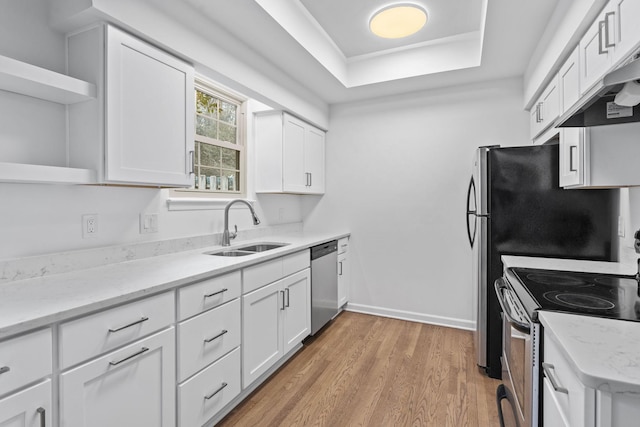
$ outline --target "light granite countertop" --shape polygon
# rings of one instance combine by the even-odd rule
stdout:
[[[577,376],[584,385],[594,389],[610,392],[631,393],[640,393],[640,323],[636,322],[577,315],[562,313],[541,311],[539,318],[544,327],[545,335],[549,335],[558,344]]]
[[[253,255],[238,257],[223,257],[207,255],[203,253],[222,249],[222,246],[212,246],[140,259],[22,280],[18,280],[0,284],[0,339],[81,315],[157,293],[289,254],[332,240],[348,236],[347,232],[331,233],[300,233],[269,235],[254,239],[233,242],[231,248],[259,242],[272,242],[287,243],[286,246]]]

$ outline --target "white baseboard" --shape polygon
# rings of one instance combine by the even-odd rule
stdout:
[[[359,304],[348,303],[345,310],[359,313],[375,315],[379,316],[422,323],[448,327],[459,329],[474,331],[476,330],[476,325],[474,321],[432,315],[428,315],[421,313],[391,309],[382,307],[371,306]]]

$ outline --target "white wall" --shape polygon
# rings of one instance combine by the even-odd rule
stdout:
[[[352,282],[350,308],[469,328],[474,328],[471,276],[471,254],[465,228],[466,194],[476,147],[483,145],[519,145],[528,143],[528,116],[522,109],[522,85],[520,80],[508,80],[392,97],[332,107],[330,117],[330,130],[327,136],[327,193],[323,198],[309,197],[303,201],[305,231],[347,227],[352,233],[350,251]]]
[[[97,186],[73,186],[0,183],[0,260],[82,249],[162,240],[223,232],[223,210],[169,211],[167,207],[168,190]],[[21,162],[62,166],[66,165],[65,118],[64,106],[16,94],[0,91],[0,162]],[[16,1],[0,0],[2,9],[0,16],[0,54],[64,73],[65,64],[64,35],[48,28],[47,0],[28,0]],[[253,157],[248,154],[248,198],[256,200],[256,207],[262,222],[261,227],[279,224],[300,222],[302,218],[300,198],[296,196],[274,195],[256,195],[253,191]],[[91,239],[82,239],[81,214],[99,214],[99,236]],[[159,221],[159,233],[143,235],[139,233],[139,213],[158,213]],[[239,209],[231,211],[230,224],[237,224],[241,230],[254,228],[249,213]],[[260,104],[251,100],[248,109],[248,153],[252,152],[253,137],[252,110],[265,108]]]

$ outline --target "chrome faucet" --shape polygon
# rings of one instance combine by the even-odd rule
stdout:
[[[235,225],[235,232],[230,233],[228,224],[229,210],[232,205],[238,202],[243,203],[247,205],[252,215],[254,225],[260,224],[260,221],[250,203],[245,200],[241,199],[234,199],[227,204],[225,208],[224,215],[224,230],[222,238],[222,246],[230,246],[230,240],[237,237],[237,225]]]

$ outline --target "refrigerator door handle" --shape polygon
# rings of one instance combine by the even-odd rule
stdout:
[[[472,199],[475,203],[476,197],[476,192],[475,183],[472,175],[469,185],[467,195],[467,217],[466,221],[467,225],[467,231],[469,242],[472,249],[475,242],[475,238],[477,233],[476,220],[477,212],[477,208],[472,210],[471,207],[471,203]],[[471,220],[473,221],[474,225],[473,234],[471,228]]]

